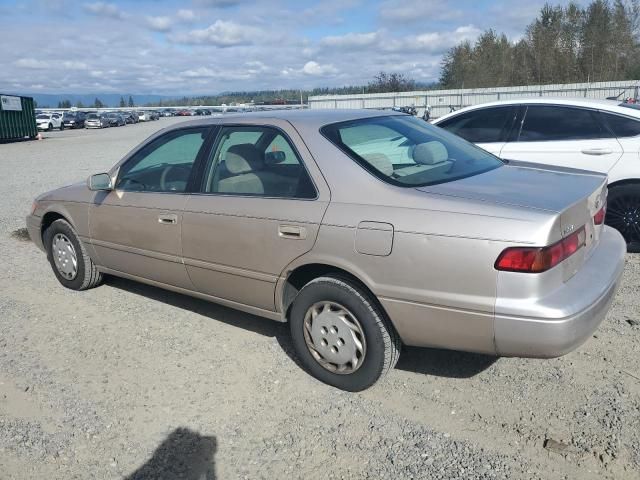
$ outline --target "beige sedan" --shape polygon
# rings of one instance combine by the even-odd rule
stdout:
[[[464,350],[496,355],[550,357],[566,354],[589,338],[607,313],[623,270],[625,245],[619,233],[603,225],[606,205],[606,175],[503,161],[453,135],[407,115],[385,112],[348,110],[344,111],[269,112],[226,116],[177,124],[151,136],[108,172],[91,176],[89,180],[38,196],[26,221],[31,237],[46,252],[54,273],[63,286],[80,291],[100,284],[103,274],[117,275],[219,303],[277,321],[288,321],[300,361],[318,379],[345,390],[364,390],[396,364],[402,344]]]

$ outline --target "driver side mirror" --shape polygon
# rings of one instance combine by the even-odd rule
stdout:
[[[87,179],[87,185],[90,191],[109,191],[113,189],[111,176],[107,173],[102,173],[98,174],[92,175]]]

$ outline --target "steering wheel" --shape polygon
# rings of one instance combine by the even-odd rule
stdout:
[[[177,165],[167,164],[161,175],[160,182],[160,187],[162,191],[168,191],[167,185],[166,185],[169,172],[174,169],[179,169],[184,170],[186,174],[185,181],[188,181],[190,171],[190,167],[182,165]]]

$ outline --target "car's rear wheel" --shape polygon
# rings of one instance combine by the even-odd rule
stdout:
[[[43,237],[44,243],[47,249],[47,255],[54,273],[61,284],[67,288],[75,290],[83,290],[95,287],[101,283],[103,277],[89,256],[84,246],[71,226],[66,220],[60,219],[53,222],[46,230]]]
[[[53,126],[52,123],[49,123],[48,126],[47,131],[51,131],[53,130]]]
[[[61,123],[59,129],[61,131],[65,130],[64,129],[64,125],[65,124]]]
[[[640,253],[640,184],[629,184],[611,188],[609,192],[607,203],[606,224],[620,231],[627,243],[627,252]]]
[[[347,391],[360,391],[369,387],[395,366],[399,357],[400,341],[393,327],[373,296],[363,287],[348,278],[336,275],[317,278],[303,287],[296,297],[292,305],[289,319],[293,343],[301,363],[313,376],[328,384]]]

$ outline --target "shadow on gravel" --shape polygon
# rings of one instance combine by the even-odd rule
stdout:
[[[110,286],[136,294],[202,315],[221,322],[251,331],[269,337],[275,337],[283,350],[300,368],[304,369],[297,358],[291,342],[288,324],[273,321],[185,295],[177,293],[118,277],[106,276],[105,283]],[[453,378],[468,378],[478,374],[491,366],[498,358],[490,356],[453,351],[411,347],[404,347],[396,368],[402,370],[428,375]]]
[[[488,368],[497,361],[497,357],[479,354],[446,350],[411,347],[404,347],[396,368],[402,370],[428,375],[452,378],[470,378],[480,373]]]
[[[171,433],[158,447],[151,458],[142,466],[124,480],[149,480],[153,479],[174,480],[216,480],[214,456],[217,448],[217,442],[215,436],[203,436],[186,428],[178,428]]]
[[[25,228],[20,228],[15,230],[10,233],[10,237],[16,240],[27,242],[30,241],[30,237],[27,229]]]
[[[106,285],[139,295],[199,314],[224,323],[251,331],[269,337],[275,337],[287,355],[297,362],[290,339],[288,324],[277,322],[210,302],[126,279],[106,275],[105,280]]]

